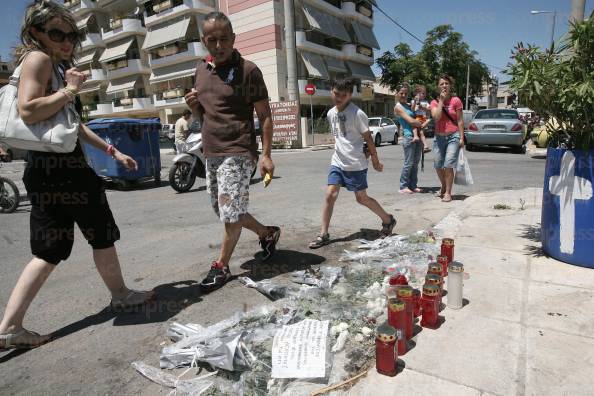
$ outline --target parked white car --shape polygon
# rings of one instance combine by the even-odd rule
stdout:
[[[384,117],[369,117],[369,128],[371,132],[376,146],[379,147],[382,143],[387,142],[394,144],[398,144],[398,129],[394,121],[388,118]]]

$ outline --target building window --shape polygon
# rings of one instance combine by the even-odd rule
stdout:
[[[505,97],[498,97],[497,99],[497,103],[500,104],[504,104],[505,102]]]
[[[342,46],[344,43],[340,40],[325,35],[319,32],[315,31],[305,31],[307,41],[340,51],[342,50]]]

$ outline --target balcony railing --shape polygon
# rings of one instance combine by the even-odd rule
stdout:
[[[104,103],[97,103],[93,106],[95,106],[95,110],[90,110],[89,112],[89,116],[92,117],[98,117],[112,114],[113,112],[113,106],[112,102],[108,102]]]
[[[131,75],[138,74],[150,74],[150,69],[143,64],[142,60],[138,59],[132,59],[128,60],[124,59],[120,59],[122,60],[106,64],[107,72],[107,76],[110,80]]]
[[[102,35],[104,42],[111,42],[122,38],[126,36],[137,35],[146,35],[146,28],[142,25],[142,21],[138,19],[132,18],[125,18],[123,19],[118,19],[111,25],[109,29],[102,29]]]
[[[145,15],[145,22],[146,26],[150,26],[158,22],[161,22],[166,19],[171,19],[179,16],[185,13],[192,12],[207,13],[215,10],[214,0],[166,0],[152,5],[154,6],[146,8]]]
[[[355,2],[350,1],[346,1],[342,3],[342,10],[343,14],[349,18],[355,19],[369,26],[373,25],[373,12],[370,6],[363,4],[356,5]]]
[[[296,44],[297,48],[324,55],[331,56],[336,58],[340,58],[344,57],[343,51],[340,49],[329,47],[323,44],[311,41],[309,39],[308,35],[303,31],[296,31]]]
[[[119,59],[119,60],[108,63],[106,65],[108,72],[121,69],[128,67],[128,59]]]
[[[122,112],[129,112],[133,111],[138,112],[154,111],[155,107],[151,99],[147,97],[136,97],[132,98],[125,98],[114,100],[113,107],[113,113]]]
[[[170,89],[162,92],[158,92],[155,96],[157,100],[161,101],[162,100],[167,100],[171,99],[182,98],[190,91],[189,89],[181,88],[173,88],[175,89]]]
[[[89,33],[85,35],[84,39],[81,43],[81,49],[85,51],[96,47],[105,47],[105,44],[103,40],[101,35],[97,33]]]
[[[209,53],[201,42],[180,42],[167,46],[167,47],[154,50],[150,53],[150,63],[151,67],[160,67],[193,59],[206,57]]]
[[[369,56],[365,55],[357,50],[362,46],[358,46],[354,44],[344,44],[342,50],[342,56],[347,59],[356,61],[360,63],[365,63],[370,65],[374,63],[373,53]],[[366,46],[362,48],[367,48]]]
[[[96,0],[66,0],[63,5],[70,10],[70,11],[76,15],[81,15],[91,11],[96,8]]]
[[[81,72],[87,76],[87,81],[85,81],[85,85],[87,83],[92,83],[106,80],[107,76],[106,77],[106,72],[102,69],[98,68],[100,69],[92,68],[94,69],[89,69],[81,71]]]

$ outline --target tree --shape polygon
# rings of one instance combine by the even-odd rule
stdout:
[[[407,43],[400,43],[395,46],[393,51],[385,52],[376,62],[382,71],[381,83],[395,90],[397,85],[404,82],[411,84],[421,84],[426,86],[429,96],[437,97],[437,84],[438,76],[445,73],[453,77],[455,82],[452,91],[465,102],[466,96],[466,77],[468,64],[470,67],[470,92],[469,103],[475,102],[474,97],[483,93],[483,83],[490,81],[489,71],[485,64],[478,59],[478,53],[471,50],[468,44],[464,42],[462,34],[454,31],[451,25],[440,25],[427,32],[426,38],[420,51],[415,54]]]

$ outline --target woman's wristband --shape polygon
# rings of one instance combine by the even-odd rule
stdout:
[[[114,157],[115,155],[116,150],[114,146],[109,144],[105,151],[109,156]]]

